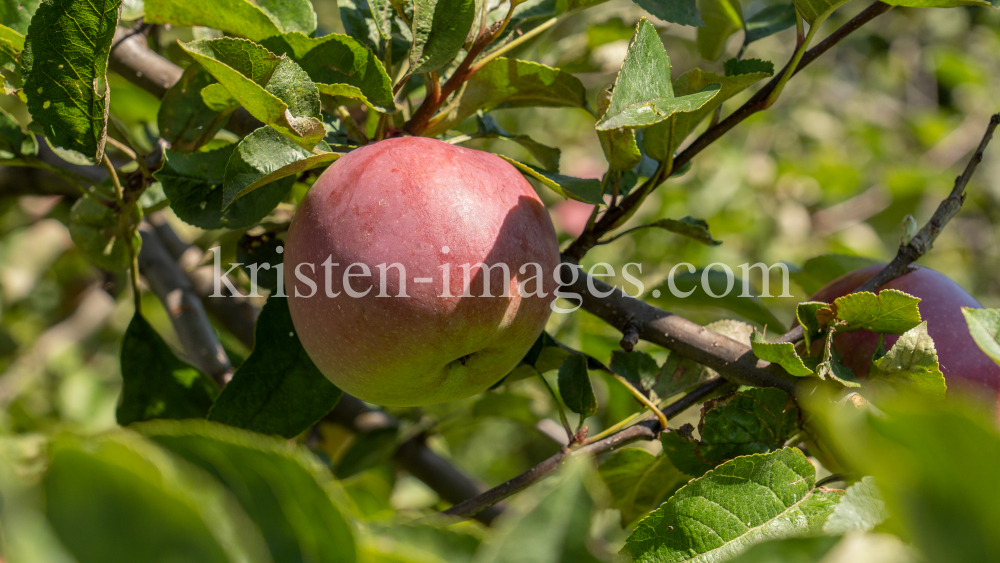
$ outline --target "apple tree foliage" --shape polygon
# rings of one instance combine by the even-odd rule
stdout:
[[[239,287],[277,288],[276,267],[291,211],[320,172],[352,149],[393,135],[422,135],[497,151],[536,185],[548,203],[570,199],[620,214],[600,235],[641,219],[646,222],[616,235],[718,246],[706,220],[642,206],[661,182],[687,174],[692,164],[674,159],[769,80],[768,107],[782,94],[794,68],[833,26],[847,0],[635,0],[635,4],[587,0],[295,0],[0,0],[0,61],[5,99],[0,104],[0,167],[45,170],[65,186],[54,193],[69,209],[56,220],[35,213],[22,257],[5,255],[8,262],[44,260],[44,246],[64,232],[116,295],[131,284],[136,307],[125,302],[117,340],[120,398],[101,412],[114,412],[117,429],[77,424],[69,406],[58,422],[33,426],[17,386],[31,367],[5,359],[19,346],[3,329],[0,401],[6,410],[0,459],[0,557],[5,561],[455,562],[554,561],[990,561],[1000,553],[1000,501],[994,469],[1000,464],[1000,433],[981,409],[952,404],[917,298],[895,290],[847,295],[831,303],[798,301],[793,318],[803,329],[802,344],[775,340],[787,326],[759,296],[712,298],[728,281],[712,271],[682,272],[674,281],[694,292],[679,300],[664,283],[648,302],[669,309],[720,310],[743,319],[706,322],[705,328],[746,345],[798,391],[721,384],[644,447],[605,448],[596,456],[568,455],[553,476],[515,495],[490,528],[444,517],[420,518],[449,507],[413,475],[398,475],[389,461],[408,446],[439,454],[495,485],[553,454],[582,451],[705,384],[728,376],[674,352],[613,344],[594,318],[579,310],[580,351],[545,333],[505,381],[463,407],[394,412],[399,424],[367,426],[360,417],[351,434],[325,420],[344,395],[321,375],[300,344],[283,297],[262,297],[250,340],[213,318],[222,343],[217,352],[235,367],[221,376],[199,362],[181,323],[174,335],[150,290],[161,286],[144,245],[165,209],[201,248],[244,266],[230,275]],[[568,108],[585,121],[608,164],[595,179],[561,172],[561,151],[511,127],[505,109]],[[836,334],[859,330],[901,336],[875,352],[866,379],[846,368],[832,342]],[[870,260],[831,253],[809,259],[791,277],[807,294]],[[1000,363],[1000,311],[966,309],[969,331],[982,351]],[[488,433],[450,452],[442,437],[469,434],[467,419],[488,420],[524,439],[499,452]],[[118,43],[139,33],[162,69],[130,67]],[[998,0],[892,0],[892,6],[982,11]],[[40,355],[99,314],[86,311],[38,338]],[[609,83],[595,84],[592,59],[617,43],[622,61]],[[775,49],[754,50],[766,43],[787,45],[791,62],[763,60]],[[0,270],[6,303],[18,301],[17,279]],[[576,60],[555,53],[553,44],[586,45]],[[168,309],[190,308],[180,288],[163,300]],[[549,34],[577,19],[586,24],[556,41]],[[39,333],[27,316],[13,324],[22,335]],[[722,60],[734,36],[743,38],[735,57]],[[669,52],[687,46],[676,71]],[[687,39],[664,42],[665,27]],[[951,74],[974,71],[955,63]],[[95,271],[80,259],[75,271]]]

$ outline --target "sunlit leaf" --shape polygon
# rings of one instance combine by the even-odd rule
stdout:
[[[295,177],[286,177],[257,189],[223,209],[223,185],[226,166],[238,145],[231,144],[210,151],[187,154],[165,151],[166,160],[163,167],[153,175],[162,184],[164,192],[171,202],[171,208],[180,219],[192,225],[205,229],[231,228],[235,229],[251,225],[261,220],[283,200],[294,182]]]
[[[431,121],[424,135],[433,136],[443,133],[480,110],[487,111],[496,108],[542,107],[574,107],[583,108],[587,106],[586,90],[578,78],[569,73],[537,63],[500,57],[490,61],[472,77],[456,95],[459,99]]]
[[[872,363],[868,378],[873,385],[890,387],[899,392],[917,392],[941,396],[946,393],[946,385],[944,377],[940,369],[937,355],[933,341],[927,332],[927,324],[925,320],[902,335],[885,355]]]
[[[688,113],[677,114],[674,118],[673,133],[671,137],[670,122],[661,122],[643,131],[643,148],[651,158],[662,161],[688,137],[702,121],[714,112],[722,103],[743,91],[757,82],[773,75],[773,64],[753,59],[739,61],[732,59],[726,62],[724,76],[695,69],[687,72],[672,81],[673,90],[676,95],[684,96],[694,94],[712,84],[722,84],[718,94],[698,110]]]
[[[974,309],[963,306],[962,311],[967,323],[969,332],[981,350],[998,363],[1000,363],[1000,309]]]
[[[858,292],[837,298],[834,302],[836,317],[839,321],[847,323],[846,330],[867,330],[875,332],[893,334],[902,334],[919,324],[921,320],[918,304],[921,300],[898,290],[888,289],[875,294],[870,292]]]
[[[256,130],[241,140],[227,163],[223,186],[223,205],[226,209],[235,201],[258,189],[280,179],[296,175],[313,168],[328,165],[339,158],[342,154],[328,151],[312,152],[303,148],[272,128],[265,126]]]
[[[174,152],[193,152],[211,140],[215,135],[228,121],[232,107],[223,112],[209,107],[203,100],[203,89],[212,84],[218,84],[212,76],[199,65],[191,65],[185,70],[180,79],[168,89],[159,107],[157,118],[157,123],[161,137],[169,143]],[[230,94],[225,90],[226,96]]]
[[[815,469],[799,449],[787,448],[770,453],[740,457],[724,464],[682,488],[661,507],[642,520],[627,540],[623,551],[637,563],[656,563],[714,559],[723,560],[767,539],[810,535],[820,531],[842,495],[843,491],[815,488]]]
[[[718,94],[721,87],[720,83],[710,84],[695,93],[676,97],[670,80],[671,70],[670,60],[654,26],[644,18],[638,24],[624,62],[613,87],[609,107],[603,118],[595,126],[600,132],[625,127],[633,128],[646,127],[665,120],[678,113],[693,112],[702,107]]]
[[[831,535],[847,533],[853,531],[869,531],[885,521],[889,516],[884,500],[872,477],[866,476],[846,489],[844,496],[824,526],[824,532]]]
[[[159,445],[203,470],[228,488],[261,531],[275,561],[295,563],[354,563],[355,547],[351,528],[329,492],[334,480],[328,469],[304,449],[286,441],[203,421],[156,421],[135,426],[136,430]]]
[[[103,157],[106,138],[109,91],[105,80],[111,45],[121,9],[121,0],[107,0],[92,2],[81,0],[51,0],[40,4],[29,27],[21,60],[24,77],[24,92],[33,120],[42,127],[49,142],[66,150],[72,151],[93,162],[99,162]]]
[[[551,172],[511,159],[503,155],[499,155],[517,168],[522,174],[539,182],[564,197],[588,203],[598,204],[603,203],[603,194],[600,180],[592,179],[582,179]]]
[[[738,31],[743,30],[743,16],[741,7],[739,2],[735,0],[698,0],[698,9],[706,26],[698,28],[697,39],[697,45],[702,58],[712,61],[718,60],[722,56],[729,38]]]
[[[466,40],[476,16],[476,0],[414,0],[412,21],[413,39],[409,57],[410,72],[414,74],[425,73],[436,70],[451,62],[461,49]]]
[[[790,374],[799,377],[805,377],[814,374],[803,362],[796,351],[793,343],[782,343],[768,342],[761,333],[755,331],[751,337],[751,344],[754,353],[759,359],[778,364]]]
[[[322,94],[358,99],[379,111],[386,112],[395,112],[391,81],[378,57],[352,37],[340,34],[329,34],[319,38],[310,38],[300,33],[289,33],[264,39],[261,44],[275,54],[286,55],[301,66]]]
[[[222,38],[181,44],[182,48],[216,78],[251,115],[271,126],[304,148],[311,149],[326,134],[320,119],[320,94],[314,83],[300,66],[286,56],[278,56],[252,41],[232,38]]]

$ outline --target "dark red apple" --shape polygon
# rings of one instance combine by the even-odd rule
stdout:
[[[941,369],[949,387],[985,386],[995,390],[1000,389],[1000,366],[979,349],[970,334],[964,317],[961,311],[961,307],[982,308],[981,304],[958,284],[943,274],[925,267],[916,267],[914,270],[884,285],[880,289],[895,289],[922,299],[918,306],[922,319],[928,322],[928,331],[935,344]],[[834,345],[844,358],[844,362],[859,378],[867,376],[872,355],[877,345],[878,335],[868,331],[857,331],[838,335],[834,339]],[[873,265],[845,275],[829,283],[810,298],[814,301],[830,302],[853,291],[879,271],[885,265]],[[896,342],[897,336],[885,335],[886,349]]]
[[[418,136],[388,139],[354,150],[331,165],[311,188],[297,210],[288,233],[284,257],[284,277],[292,320],[306,351],[317,366],[336,386],[363,400],[387,406],[415,406],[465,398],[489,388],[516,366],[542,331],[550,314],[559,255],[557,240],[549,215],[530,184],[512,165],[494,155]],[[469,265],[469,286],[465,285],[464,265]],[[508,283],[500,264],[506,264],[511,277]],[[487,279],[491,297],[483,297]]]

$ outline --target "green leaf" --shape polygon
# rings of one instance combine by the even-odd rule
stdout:
[[[669,231],[698,241],[710,246],[719,246],[721,242],[714,239],[711,235],[708,224],[703,220],[687,216],[678,220],[674,219],[664,219],[658,220],[650,224],[651,226]]]
[[[672,136],[669,122],[662,122],[647,129],[643,134],[643,148],[651,158],[662,161],[682,143],[706,117],[710,115],[724,102],[761,80],[773,76],[773,64],[753,59],[738,61],[732,59],[726,62],[726,71],[724,76],[696,69],[686,72],[673,81],[672,85],[675,95],[686,96],[702,90],[712,84],[722,84],[719,93],[697,111],[675,115]]]
[[[1000,309],[975,309],[963,306],[962,311],[968,326],[969,332],[981,350],[1000,365]]]
[[[694,477],[700,477],[712,469],[714,465],[708,463],[697,454],[699,442],[693,438],[694,427],[689,424],[670,432],[661,433],[660,439],[664,454],[670,461],[672,465],[685,474]]]
[[[287,31],[292,31],[297,29],[282,29],[275,20],[275,16],[264,9],[262,5],[275,5],[280,3],[274,0],[266,0],[258,5],[248,0],[214,0],[202,3],[185,0],[145,0],[145,22],[155,24],[169,24],[182,27],[203,26],[221,30],[229,34],[247,38],[256,41]],[[292,0],[286,4],[291,7],[308,0]]]
[[[270,296],[262,310],[255,328],[255,346],[253,352],[237,370],[232,380],[222,391],[208,415],[209,420],[260,433],[292,438],[300,434],[333,409],[342,394],[315,366],[304,350],[295,332],[288,309],[287,298]]]
[[[367,563],[402,563],[406,562],[437,563],[470,563],[476,550],[480,546],[482,534],[475,527],[462,525],[445,527],[453,521],[444,519],[436,519],[432,517],[418,522],[401,522],[397,519],[381,522],[367,522],[366,527],[377,535],[369,540],[364,547],[368,552],[358,559]],[[378,556],[373,557],[372,551],[376,552]]]
[[[317,30],[317,17],[310,0],[256,0],[257,5],[282,31],[301,33],[305,35],[310,35]]]
[[[817,317],[819,309],[827,308],[828,304],[821,302],[815,302],[812,301],[799,303],[796,308],[796,318],[798,322],[803,328],[805,350],[812,350],[812,342],[822,337],[822,327]]]
[[[497,521],[494,529],[485,539],[474,559],[474,563],[596,563],[600,561],[590,551],[594,543],[590,537],[590,516],[595,504],[588,490],[588,463],[572,460],[557,476],[535,487],[531,495],[519,495]]]
[[[122,397],[116,413],[118,423],[122,425],[159,418],[175,419],[204,418],[211,406],[217,392],[214,384],[207,376],[180,360],[158,334],[138,312],[133,317],[124,335],[121,353]]]
[[[641,163],[642,155],[637,143],[635,130],[630,129],[615,129],[608,131],[597,131],[602,149],[609,164],[610,170],[617,171],[631,170]],[[610,106],[611,94],[611,85],[600,92],[598,99],[598,111],[597,116],[598,120],[602,119]]]
[[[346,35],[332,33],[319,38],[310,38],[300,33],[289,33],[283,35],[271,37],[261,42],[264,47],[277,55],[286,55],[301,66],[322,94],[358,99],[370,107],[382,112],[395,112],[393,97],[391,80],[381,62],[374,53],[356,40]]]
[[[109,92],[106,82],[108,58],[121,7],[121,0],[100,0],[94,3],[83,0],[50,0],[40,4],[28,30],[21,60],[25,95],[32,118],[42,127],[49,142],[66,150],[73,151],[94,163],[103,159],[106,136]]]
[[[587,107],[586,90],[578,78],[567,72],[536,63],[499,57],[489,62],[466,83],[456,102],[429,123],[429,127],[423,134],[427,136],[435,136],[445,132],[480,110],[487,111],[498,108],[545,107]]]
[[[571,354],[563,362],[559,369],[558,378],[558,386],[560,395],[568,408],[575,413],[579,414],[584,418],[591,416],[597,412],[597,403],[587,369],[587,358],[580,354]]]
[[[682,488],[661,507],[642,520],[626,542],[623,552],[629,554],[636,563],[657,563],[696,560],[724,560],[741,552],[753,545],[768,539],[810,535],[820,531],[843,492],[814,487],[815,469],[799,449],[787,448],[767,454],[741,457],[728,462]]]
[[[628,352],[621,350],[614,350],[609,368],[615,373],[623,377],[631,383],[638,389],[648,392],[656,386],[661,372],[660,366],[649,354],[639,351]]]
[[[790,278],[802,287],[805,292],[811,295],[815,293],[829,282],[848,273],[877,263],[877,261],[865,257],[833,254],[827,254],[815,257],[806,261],[800,269],[790,272]]]
[[[640,448],[626,448],[614,452],[600,465],[599,472],[611,494],[612,502],[611,506],[621,511],[622,525],[627,527],[656,507],[666,498],[687,481],[687,477],[677,470],[666,456],[654,456]]]
[[[63,435],[50,445],[51,462],[42,480],[47,519],[61,542],[77,561],[117,563],[166,561],[171,555],[184,561],[267,563],[271,561],[260,532],[225,488],[199,469],[171,455],[133,432],[120,430],[87,439]]]
[[[946,392],[946,385],[944,377],[940,369],[937,355],[933,341],[927,332],[927,324],[925,320],[902,335],[883,357],[873,362],[869,375],[869,383],[881,387],[890,387],[898,392],[918,392],[933,395],[944,396]]]
[[[838,330],[867,330],[875,332],[893,334],[902,334],[919,324],[921,320],[918,304],[921,300],[898,290],[888,289],[880,291],[878,295],[870,292],[853,293],[836,299],[834,305],[837,320],[847,323],[847,328]]]
[[[265,217],[284,199],[294,182],[295,177],[287,177],[257,189],[251,194],[239,199],[223,210],[223,185],[226,166],[238,145],[232,144],[210,151],[193,153],[188,155],[167,150],[165,154],[166,161],[160,170],[154,174],[154,178],[161,182],[164,192],[170,200],[172,210],[182,220],[192,225],[205,229],[231,228],[236,229],[253,225]]]
[[[738,31],[743,30],[743,16],[741,7],[738,1],[732,0],[698,0],[698,8],[706,26],[697,29],[697,45],[702,58],[712,61],[718,60],[722,56],[729,38]]]
[[[501,383],[508,383],[536,376],[559,368],[564,360],[570,355],[569,351],[560,346],[558,342],[546,332],[542,332],[516,368],[501,381]]]
[[[466,40],[476,16],[476,0],[414,0],[412,24],[413,40],[409,56],[410,74],[427,73],[439,69],[453,60],[461,49]]]
[[[754,296],[742,297],[745,281],[735,276],[731,278],[723,271],[713,267],[706,276],[703,270],[697,270],[692,273],[682,268],[678,268],[673,277],[675,285],[679,293],[674,295],[669,285],[669,279],[655,288],[660,291],[660,297],[650,299],[655,303],[669,310],[673,310],[679,306],[704,308],[713,307],[728,310],[762,326],[766,326],[778,332],[784,332],[783,325],[766,306],[759,297]],[[712,294],[708,294],[705,290],[703,277],[707,277],[708,287]],[[729,280],[733,280],[733,285],[729,289]],[[690,295],[682,296],[690,290]],[[711,297],[716,294],[721,297]]]
[[[817,537],[789,538],[769,541],[755,545],[735,558],[731,559],[726,563],[819,563],[829,561],[824,557],[833,551],[841,540],[840,536],[815,536]],[[851,557],[856,554],[851,550]]]
[[[745,21],[745,31],[744,46],[796,26],[796,10],[793,3],[779,3],[763,8]]]
[[[9,42],[14,51],[21,51],[24,49],[25,41],[25,36],[22,34],[4,25],[0,24],[0,39]]]
[[[716,371],[676,354],[670,354],[664,363],[658,381],[652,390],[660,399],[665,399],[684,391],[689,390],[719,375]],[[707,324],[705,328],[733,339],[746,345],[750,346],[750,336],[754,330],[753,326],[740,321],[726,319]]]
[[[846,533],[854,531],[870,531],[890,517],[884,500],[872,477],[866,476],[846,489],[845,494],[823,528],[824,533],[833,535]]]
[[[483,418],[503,418],[516,421],[530,428],[534,428],[540,418],[531,410],[532,398],[511,393],[490,392],[485,394],[473,405],[472,416]]]
[[[718,94],[721,87],[719,83],[708,85],[698,92],[676,98],[670,79],[671,71],[670,59],[653,25],[644,18],[639,22],[624,62],[615,82],[607,112],[595,126],[598,132],[625,127],[634,128],[646,127],[668,119],[675,114],[696,111]]]
[[[330,491],[334,479],[321,462],[302,448],[287,442],[204,421],[156,421],[139,425],[135,429],[159,445],[201,469],[226,486],[261,531],[275,561],[294,563],[352,563],[356,560],[353,534],[347,521],[336,505]]]
[[[598,204],[603,203],[602,187],[600,180],[592,179],[581,179],[547,171],[534,166],[519,162],[503,155],[497,155],[509,162],[523,174],[528,177],[536,180],[564,197],[588,203]]]
[[[271,126],[304,148],[311,149],[326,134],[320,119],[320,94],[314,83],[302,68],[288,57],[275,55],[265,48],[250,41],[231,38],[182,42],[181,47],[214,76],[251,115]]]
[[[810,408],[810,413],[825,414],[824,433],[829,442],[852,468],[875,479],[892,516],[883,526],[910,539],[926,561],[945,561],[959,563],[976,563],[989,560],[1000,551],[1000,538],[994,532],[1000,524],[996,495],[991,484],[1000,465],[1000,438],[993,413],[974,403],[918,400],[914,397],[898,397],[893,401],[880,402],[878,407],[886,412],[877,416],[848,406],[839,406],[824,400],[820,409]]]
[[[112,208],[112,204],[106,204],[86,195],[77,200],[70,212],[69,230],[73,242],[82,253],[99,267],[112,272],[124,271],[132,265],[128,245],[120,236],[120,215]],[[141,239],[138,234],[134,234],[130,242],[137,253],[141,246]],[[139,223],[139,211],[135,209],[134,223]]]
[[[777,450],[798,431],[799,423],[799,410],[789,395],[780,390],[763,388],[753,388],[708,402],[704,405],[699,430],[701,440],[697,449],[699,457],[712,465],[740,456]]]
[[[14,117],[2,109],[0,109],[0,158],[4,159],[11,158],[17,158],[25,156],[34,156],[37,152],[37,142],[33,134],[24,132]]]
[[[798,11],[802,16],[812,27],[822,22],[837,9],[847,3],[850,0],[794,0],[794,4]]]
[[[700,16],[696,0],[633,0],[641,7],[657,18],[669,22],[689,26],[703,27],[705,24]]]
[[[359,434],[338,462],[334,475],[339,479],[345,479],[389,461],[399,446],[399,436],[396,428],[380,428]]]
[[[229,110],[221,112],[211,108],[203,101],[202,90],[212,84],[219,85],[212,76],[199,65],[190,65],[184,72],[179,80],[167,90],[158,111],[157,123],[161,137],[169,143],[174,152],[193,152],[211,140],[220,129],[225,126],[230,116]]]
[[[223,86],[217,82],[208,85],[201,89],[200,96],[205,106],[211,111],[223,113],[228,113],[240,107],[239,101]]]
[[[327,152],[314,153],[299,146],[271,127],[265,126],[256,130],[241,140],[226,166],[223,188],[223,205],[226,209],[236,200],[245,196],[255,190],[283,178],[295,176],[307,170],[330,164],[341,156],[341,153]]]
[[[751,345],[754,353],[759,359],[780,365],[790,374],[797,377],[804,377],[813,375],[813,371],[806,367],[796,351],[793,343],[775,343],[766,341],[763,334],[755,331],[751,337]]]
[[[29,25],[31,20],[41,3],[41,0],[0,0],[0,23],[18,33],[23,35],[28,32]]]
[[[515,135],[505,130],[489,115],[479,112],[477,116],[477,131],[471,138],[476,139],[480,138],[501,139],[518,143],[532,155],[547,172],[558,172],[559,167],[560,149],[549,147],[535,141],[526,135]]]
[[[1000,5],[996,0],[989,1],[983,0],[891,0],[885,3],[894,6],[898,6],[920,8],[947,8],[965,6],[982,6],[998,8]]]

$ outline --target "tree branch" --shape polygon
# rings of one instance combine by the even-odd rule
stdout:
[[[455,505],[442,514],[461,517],[473,517],[504,499],[517,493],[550,474],[561,466],[571,457],[581,455],[596,455],[625,445],[640,439],[653,440],[663,431],[658,420],[654,418],[639,423],[598,441],[576,449],[565,447],[557,453],[524,473],[478,496]],[[705,383],[695,390],[665,408],[662,412],[668,417],[674,417],[707,397],[726,382],[720,378]]]
[[[1000,114],[994,114],[991,118],[984,135],[977,149],[973,154],[961,175],[957,177],[951,193],[941,202],[929,221],[924,226],[907,244],[901,244],[894,259],[875,275],[851,293],[867,291],[874,292],[887,283],[907,273],[911,264],[931,250],[934,242],[947,224],[960,210],[966,198],[965,189],[982,160],[986,149],[1000,123]],[[795,342],[803,338],[803,330],[801,326],[797,326],[777,340],[777,342]]]
[[[673,170],[678,170],[689,162],[702,151],[740,123],[752,115],[769,107],[768,98],[781,82],[787,66],[778,73],[748,101],[721,122],[711,127],[674,158]],[[598,242],[601,237],[611,230],[620,219],[643,201],[649,186],[638,187],[616,207],[608,209],[592,229],[585,231],[564,252],[574,261],[578,261]],[[850,34],[880,15],[889,11],[893,7],[882,2],[876,2],[862,12],[803,55],[792,75],[796,74]]]
[[[639,332],[639,338],[668,349],[696,362],[711,368],[730,381],[745,385],[776,388],[795,395],[795,378],[778,366],[756,358],[750,347],[715,332],[677,315],[664,311],[632,297],[577,270],[576,282],[564,286],[563,291],[580,295],[583,309],[593,314],[621,331],[629,330],[631,325]],[[561,279],[566,279],[565,270],[571,266],[563,264],[564,273]],[[607,296],[598,297],[595,293]]]
[[[186,354],[193,363],[222,387],[232,378],[233,368],[207,317],[202,302],[194,290],[190,282],[178,266],[150,225],[144,223],[139,230],[143,241],[138,258],[140,270],[146,281],[163,304]]]

